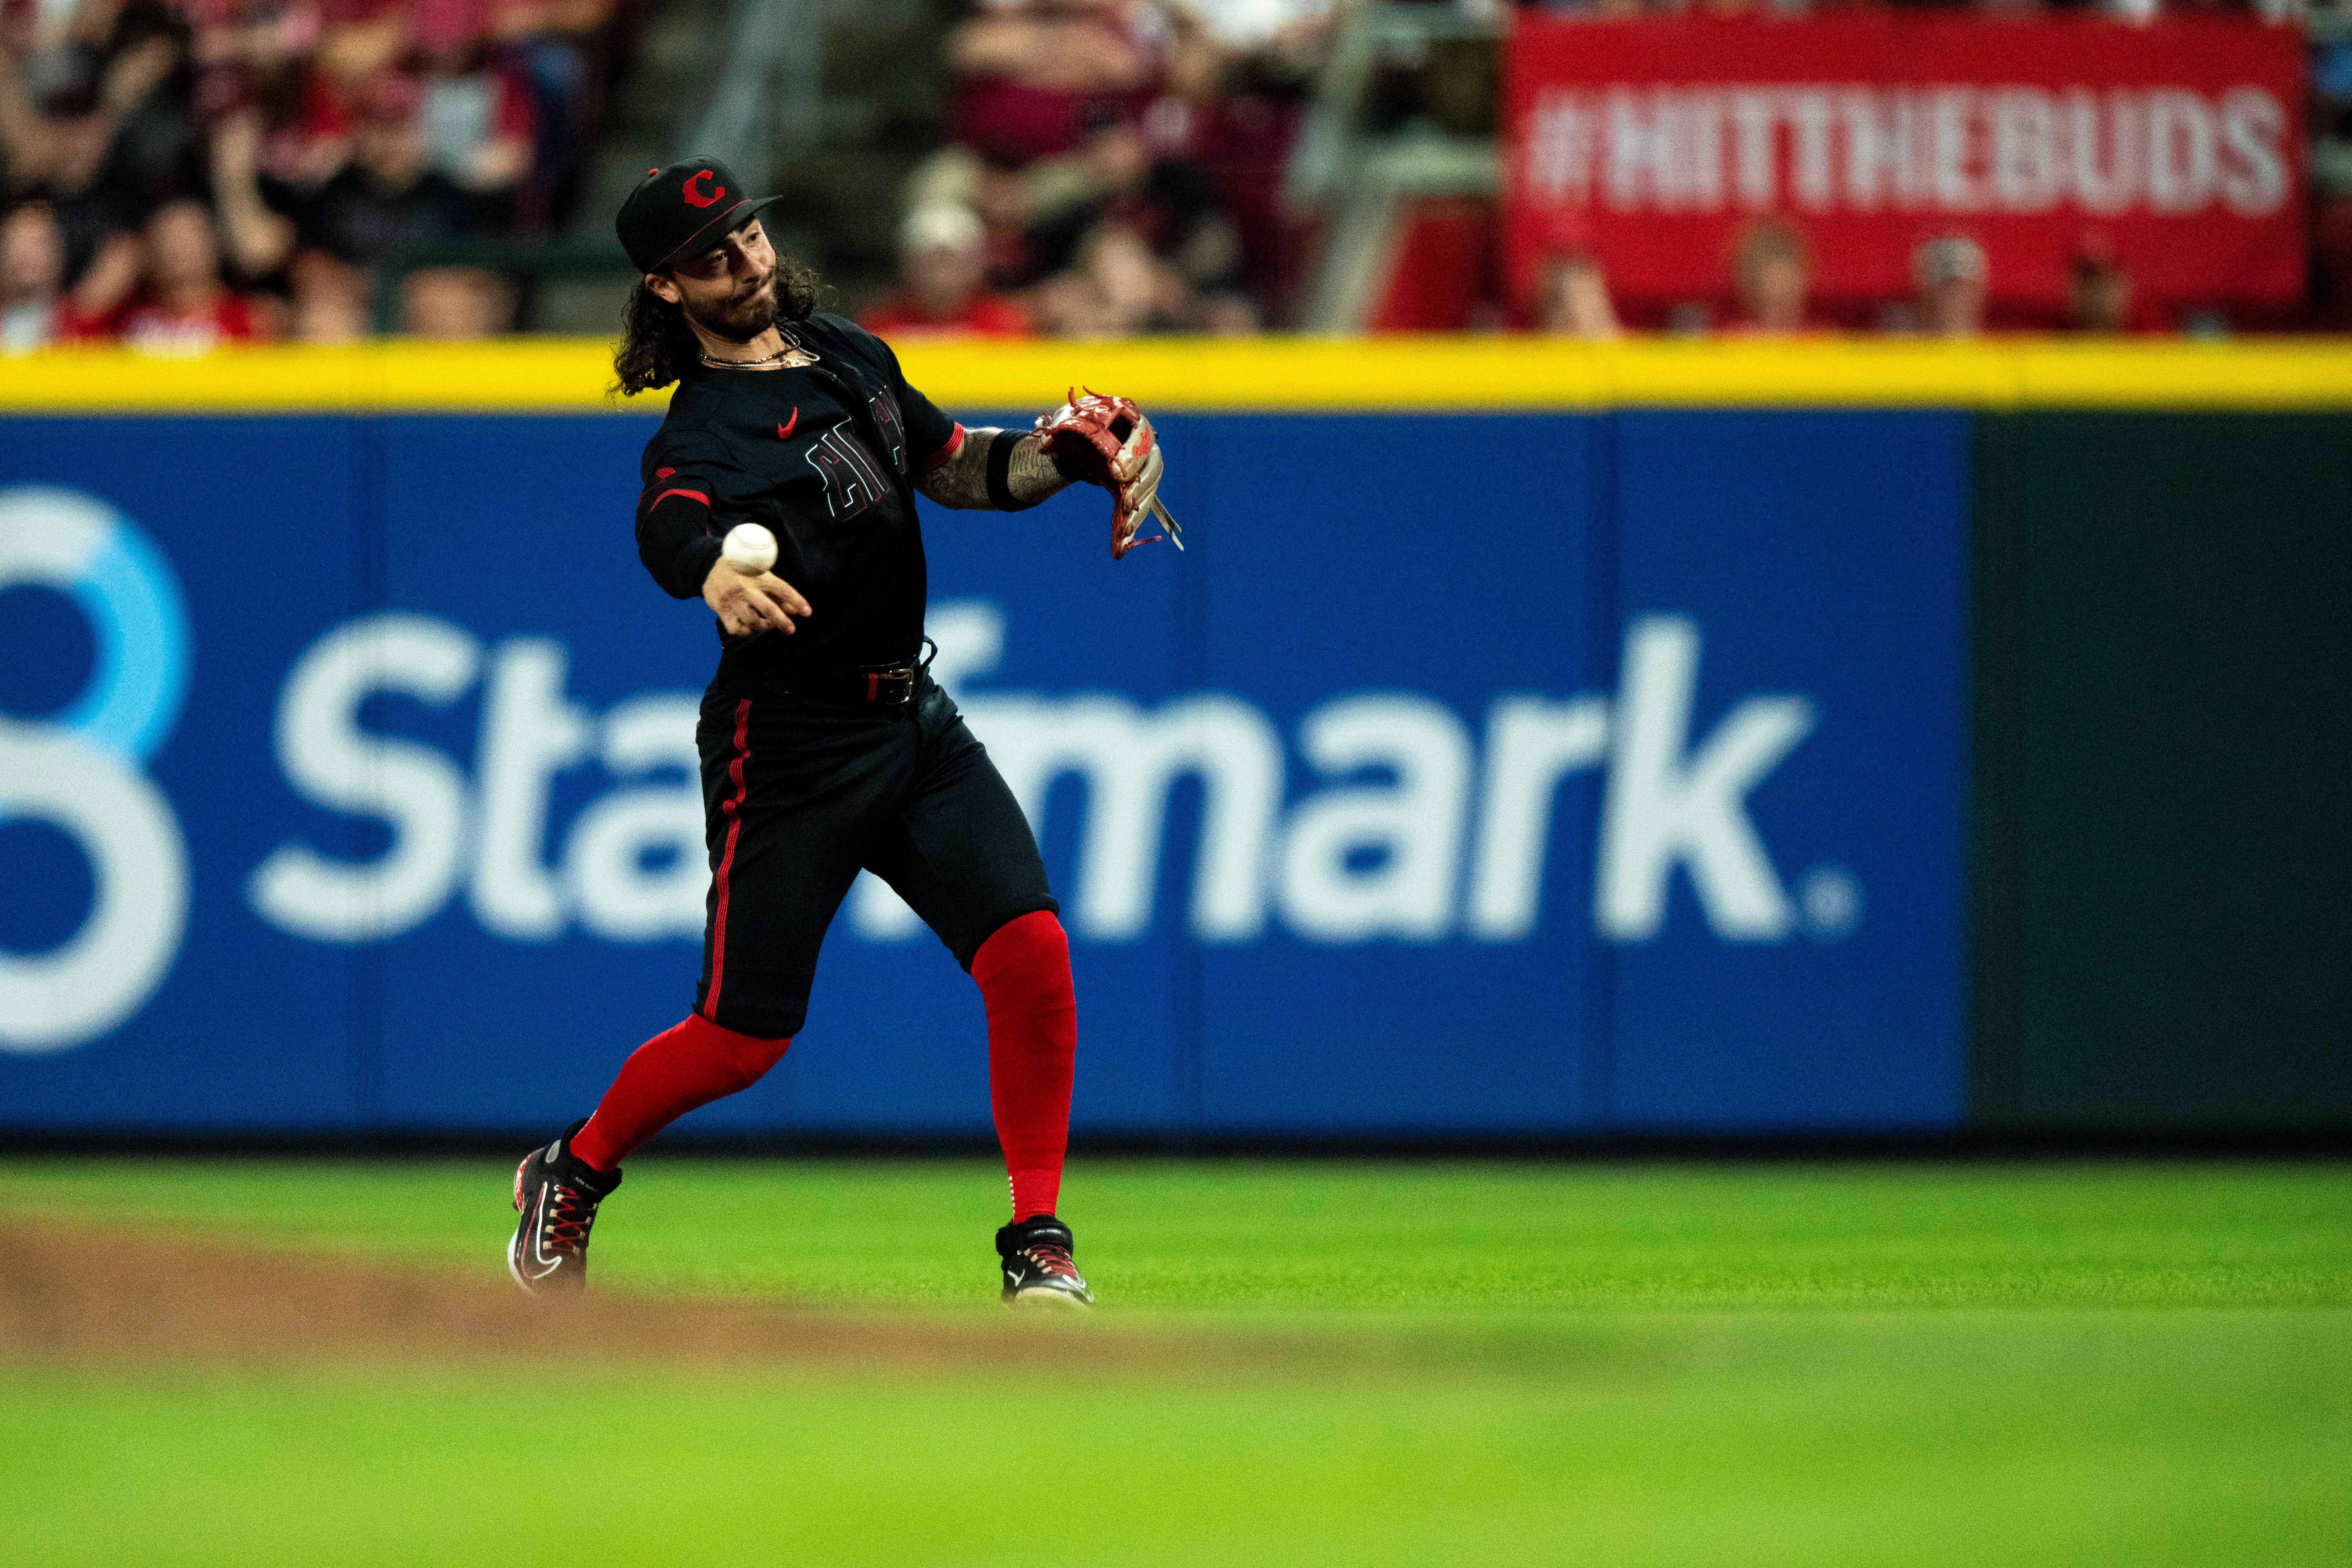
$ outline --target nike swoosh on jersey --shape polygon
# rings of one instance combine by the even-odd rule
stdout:
[[[788,438],[793,428],[796,427],[798,416],[798,410],[795,405],[789,422],[778,424],[777,432],[780,439]]]

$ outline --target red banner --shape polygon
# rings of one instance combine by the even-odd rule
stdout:
[[[2070,258],[2088,246],[2109,253],[2128,270],[2143,301],[2286,305],[2303,297],[2305,246],[2304,47],[2300,32],[2235,18],[2184,18],[2145,26],[2086,18],[1990,19],[1880,15],[1796,19],[1578,21],[1526,16],[1509,45],[1506,110],[1511,272],[1522,287],[1547,252],[1590,250],[1620,296],[1635,300],[1714,300],[1728,294],[1732,253],[1747,226],[1775,216],[1806,237],[1817,298],[1853,302],[1909,296],[1916,247],[1933,237],[1966,235],[1984,247],[1991,298],[2014,306],[2053,307],[2064,300]]]

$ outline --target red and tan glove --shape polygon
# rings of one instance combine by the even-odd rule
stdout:
[[[1152,508],[1164,464],[1151,424],[1131,399],[1072,390],[1068,403],[1034,421],[1044,451],[1063,475],[1110,489],[1115,500],[1111,550],[1114,559],[1122,558],[1138,544],[1154,542],[1162,535],[1136,537],[1144,513]],[[1165,522],[1165,509],[1157,511]]]

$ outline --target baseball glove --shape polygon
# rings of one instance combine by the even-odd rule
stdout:
[[[1114,559],[1121,558],[1137,545],[1166,537],[1182,548],[1181,535],[1155,493],[1165,467],[1151,424],[1131,399],[1072,390],[1068,401],[1055,412],[1039,416],[1034,424],[1045,453],[1066,477],[1110,489],[1115,499],[1111,550]],[[1165,534],[1137,538],[1141,520],[1147,510],[1160,521]]]

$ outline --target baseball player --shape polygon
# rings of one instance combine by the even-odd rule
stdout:
[[[780,1059],[803,1024],[820,944],[837,907],[861,868],[880,876],[919,914],[979,985],[987,1020],[992,1108],[1012,1187],[1012,1222],[996,1233],[1005,1302],[1087,1306],[1093,1298],[1074,1260],[1072,1231],[1055,1214],[1065,1157],[1076,1031],[1068,946],[1034,837],[1018,805],[922,657],[927,573],[914,496],[958,509],[1025,510],[1079,479],[1113,492],[1112,556],[1132,551],[1157,487],[1163,465],[1149,422],[1128,399],[1080,395],[1027,432],[961,427],[908,384],[889,346],[838,316],[816,312],[814,273],[772,247],[754,201],[720,161],[700,157],[650,172],[623,205],[615,227],[639,278],[614,363],[625,394],[677,384],[667,417],[644,453],[635,524],[640,559],[658,584],[677,599],[700,598],[718,617],[721,651],[698,728],[710,868],[703,963],[693,1012],[635,1050],[597,1107],[519,1166],[509,1273],[532,1296],[580,1291],[597,1206],[621,1185],[623,1159],[680,1114],[751,1085]],[[721,554],[730,528],[761,523],[777,542],[772,568],[755,572]]]

